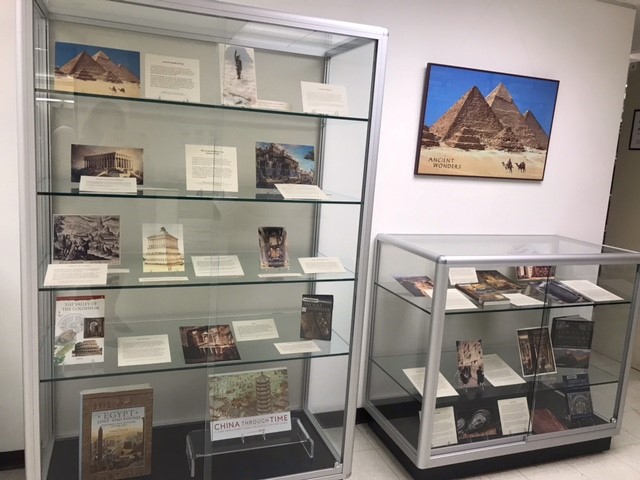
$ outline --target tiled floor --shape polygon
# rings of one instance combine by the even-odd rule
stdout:
[[[621,435],[614,437],[611,450],[607,452],[491,474],[474,478],[487,480],[640,480],[640,371],[631,371]],[[366,425],[357,425],[355,438],[353,472],[351,480],[407,480],[411,478]],[[0,472],[0,480],[24,480],[24,471]]]

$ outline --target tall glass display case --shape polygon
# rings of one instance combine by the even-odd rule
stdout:
[[[28,478],[53,480],[125,478],[183,479],[343,478],[350,474],[363,311],[355,298],[364,297],[360,271],[366,266],[387,34],[382,28],[298,16],[209,1],[121,0],[51,0],[30,4],[25,29],[30,32],[27,68],[34,95],[26,107],[32,144],[27,243],[30,258],[23,268],[32,288],[25,295],[27,455]]]
[[[379,235],[375,244],[365,408],[371,414],[373,426],[415,478],[450,478],[555,458],[609,449],[611,437],[620,431],[630,360],[630,351],[637,315],[639,253],[556,236],[464,235]]]

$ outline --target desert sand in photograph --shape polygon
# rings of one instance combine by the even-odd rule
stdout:
[[[130,83],[125,83],[115,84],[110,82],[99,80],[82,80],[71,77],[65,77],[57,75],[55,79],[55,89],[61,91],[95,94],[99,95],[112,96],[132,97],[136,98],[140,97],[141,89],[140,84]]]
[[[455,176],[474,176],[538,180],[542,178],[546,151],[527,151],[519,153],[493,150],[464,150],[445,146],[441,147],[421,148],[418,169],[417,173],[421,174]],[[509,160],[513,163],[510,171],[507,167]],[[517,167],[524,162],[524,171]]]

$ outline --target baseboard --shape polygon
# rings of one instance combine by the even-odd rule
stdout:
[[[0,470],[4,470],[19,469],[24,468],[25,464],[25,457],[24,450],[19,450],[15,451],[5,452],[0,452]]]
[[[367,423],[371,420],[371,417],[364,407],[358,407],[356,411],[356,424]]]

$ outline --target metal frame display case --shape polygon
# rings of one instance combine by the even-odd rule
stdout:
[[[375,241],[365,402],[373,427],[415,478],[451,478],[567,456],[608,449],[612,436],[620,432],[637,312],[639,253],[557,236],[461,235],[378,235]],[[487,296],[467,295],[473,291],[462,283],[480,283]]]
[[[140,436],[124,443],[117,461],[105,437],[81,440],[87,418],[80,397],[97,388],[118,395],[131,385],[150,385],[152,392],[151,479],[343,478],[350,474],[363,320],[361,271],[366,267],[387,35],[383,28],[312,18],[204,0],[50,0],[24,5],[25,144],[29,145],[24,242],[25,409],[27,418],[27,470],[29,479],[117,478],[109,470],[140,459]],[[329,331],[302,333],[302,296],[332,295]],[[272,410],[290,417],[290,427],[243,429],[227,438],[211,434],[215,421],[251,417],[270,426]],[[101,318],[100,341],[79,346],[72,341],[96,335],[64,321],[66,306],[80,309],[82,318]],[[82,276],[108,262],[106,282],[81,283],[62,271],[67,267]],[[250,372],[255,372],[256,398],[237,393]],[[273,185],[316,184],[285,196]],[[80,304],[92,298],[104,304],[95,314]],[[263,381],[272,370],[281,374],[266,388]],[[90,460],[98,466],[81,471],[80,463]],[[311,94],[301,91],[302,82],[311,82]],[[237,382],[216,387],[223,377]],[[95,356],[81,363],[70,357]],[[45,282],[46,273],[63,276]],[[188,336],[196,328],[203,338]],[[332,101],[337,111],[326,111]]]

